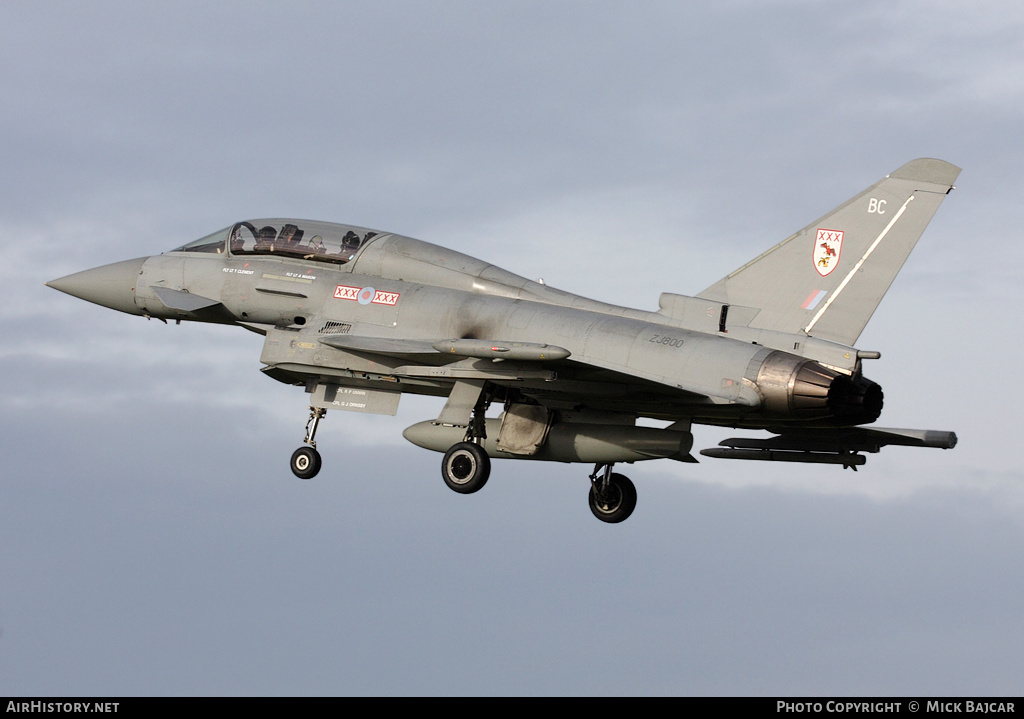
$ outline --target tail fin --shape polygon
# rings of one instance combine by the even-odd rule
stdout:
[[[853,346],[961,170],[942,160],[922,158],[909,162],[858,195],[698,294],[703,299],[761,309],[749,326],[791,333],[801,333]]]

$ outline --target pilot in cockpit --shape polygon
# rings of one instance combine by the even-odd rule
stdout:
[[[283,226],[278,237],[278,249],[285,250],[299,250],[298,246],[304,233],[304,232],[295,225],[290,223]]]
[[[258,231],[257,240],[255,247],[255,251],[273,251],[274,249],[276,234],[274,227],[268,225],[263,227]]]

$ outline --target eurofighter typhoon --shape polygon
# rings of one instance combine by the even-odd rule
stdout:
[[[149,318],[234,324],[265,336],[261,370],[272,379],[305,389],[310,407],[303,445],[291,457],[291,471],[303,480],[316,476],[322,466],[314,435],[328,409],[394,415],[403,392],[447,398],[438,416],[408,427],[403,435],[415,445],[443,453],[441,476],[453,491],[469,495],[486,485],[492,458],[591,463],[589,505],[596,518],[614,524],[630,516],[638,499],[633,483],[613,465],[661,458],[694,463],[692,423],[770,431],[768,438],[731,438],[699,453],[712,458],[834,464],[855,469],[887,444],[952,449],[957,436],[949,431],[867,428],[883,411],[883,388],[863,375],[863,360],[879,359],[879,352],[856,349],[858,337],[961,170],[936,158],[910,161],[848,201],[692,297],[664,292],[657,312],[620,307],[561,291],[466,255],[412,238],[362,227],[292,219],[245,220],[165,253],[101,266],[46,283],[57,290],[106,307]],[[639,417],[669,422],[664,428],[636,425]],[[498,418],[485,416],[495,401],[504,407]]]

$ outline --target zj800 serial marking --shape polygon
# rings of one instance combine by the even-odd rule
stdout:
[[[661,334],[654,334],[649,340],[649,342],[670,347],[678,348],[683,346],[684,342],[683,339],[660,335]]]

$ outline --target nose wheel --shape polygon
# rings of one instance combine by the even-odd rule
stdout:
[[[310,479],[318,473],[321,467],[322,462],[320,454],[315,448],[309,447],[301,447],[292,454],[290,465],[292,472],[301,479]]]
[[[291,470],[299,479],[311,479],[319,473],[322,463],[321,457],[316,448],[315,435],[319,422],[326,414],[326,409],[310,407],[310,416],[307,422],[304,443],[309,446],[300,447],[293,453],[290,463]]]

